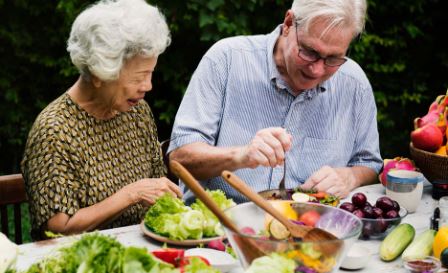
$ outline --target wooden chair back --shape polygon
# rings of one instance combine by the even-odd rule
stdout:
[[[1,231],[7,236],[9,236],[9,231],[8,210],[8,206],[13,206],[13,213],[15,237],[15,241],[18,245],[22,243],[22,225],[21,204],[27,201],[24,182],[23,178],[21,174],[14,174],[10,175],[6,175],[0,176],[0,215]]]

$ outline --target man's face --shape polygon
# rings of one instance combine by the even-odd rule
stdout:
[[[347,50],[352,39],[352,31],[349,29],[334,29],[329,31],[321,38],[321,33],[326,29],[326,23],[318,21],[310,26],[308,33],[306,33],[298,27],[296,27],[296,23],[292,21],[289,26],[284,26],[283,31],[287,30],[286,37],[283,49],[284,66],[284,70],[282,74],[288,84],[297,92],[315,87],[332,76],[337,70],[343,62]]]

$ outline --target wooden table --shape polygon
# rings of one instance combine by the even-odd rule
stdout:
[[[36,262],[45,256],[51,254],[56,248],[69,243],[73,240],[73,237],[66,237],[55,239],[32,243],[24,244],[19,246],[20,252],[17,262],[17,269],[22,270],[27,269],[31,264]],[[131,246],[145,247],[150,250],[156,249],[162,247],[162,244],[146,237],[141,231],[139,225],[135,225],[125,227],[100,231],[101,233],[115,236],[124,246]],[[424,194],[420,204],[416,212],[404,218],[403,222],[412,224],[415,228],[417,234],[429,228],[429,219],[434,209],[437,205],[437,201],[431,198],[431,186],[428,182],[424,188]],[[379,257],[379,249],[380,241],[360,241],[356,242],[366,247],[371,251],[372,256],[367,266],[362,270],[355,271],[362,273],[376,273],[380,272],[397,273],[404,273],[405,271],[401,264],[400,259],[387,263],[381,261]],[[379,197],[385,195],[385,191],[382,185],[378,184],[360,188],[353,192],[362,192],[366,194],[370,202],[374,202]],[[242,268],[237,268],[230,273],[243,273]],[[340,268],[339,273],[350,272],[341,269]]]

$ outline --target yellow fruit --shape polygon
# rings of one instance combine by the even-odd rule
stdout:
[[[270,202],[273,207],[281,213],[281,214],[289,219],[293,220],[297,220],[298,219],[298,215],[296,211],[291,207],[291,203],[293,203],[293,201],[285,200],[271,200]],[[272,217],[272,216],[266,213],[265,226],[267,229],[269,226],[270,221],[271,223]]]
[[[283,240],[287,239],[290,235],[290,233],[288,229],[276,219],[272,219],[269,225],[269,229],[268,229],[271,236],[278,240]]]
[[[448,226],[444,226],[440,228],[439,229],[434,239],[433,248],[433,254],[436,258],[440,259],[441,252],[446,248],[448,247]]]
[[[441,146],[435,153],[439,155],[446,156],[447,156],[447,146],[445,145],[443,146]]]

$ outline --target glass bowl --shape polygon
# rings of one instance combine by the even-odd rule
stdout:
[[[338,208],[319,204],[309,203],[305,203],[289,202],[292,209],[299,215],[309,211],[314,211],[318,212],[320,216],[316,226],[334,234],[339,239],[313,242],[308,242],[290,239],[288,240],[275,240],[264,236],[268,223],[267,219],[271,219],[270,216],[257,206],[251,202],[247,202],[230,208],[225,211],[231,218],[238,228],[239,232],[234,232],[224,227],[228,239],[231,245],[238,257],[243,268],[247,269],[253,261],[262,256],[275,255],[275,253],[294,261],[296,268],[303,267],[312,269],[319,273],[336,272],[338,269],[347,251],[360,235],[362,228],[362,223],[360,219],[354,215]],[[254,236],[240,231],[249,229],[255,232]],[[256,251],[252,251],[254,247]]]
[[[403,207],[401,207],[399,213],[399,217],[395,218],[387,218],[389,219],[383,218],[376,219],[368,218],[360,218],[363,224],[362,232],[360,238],[360,239],[365,240],[380,240],[386,237],[394,228],[400,224],[402,220],[409,212]]]
[[[441,267],[441,262],[437,258],[430,256],[426,256],[428,257],[417,259],[410,259],[403,261],[403,265],[408,272],[411,273],[433,273],[438,272],[438,271]]]

